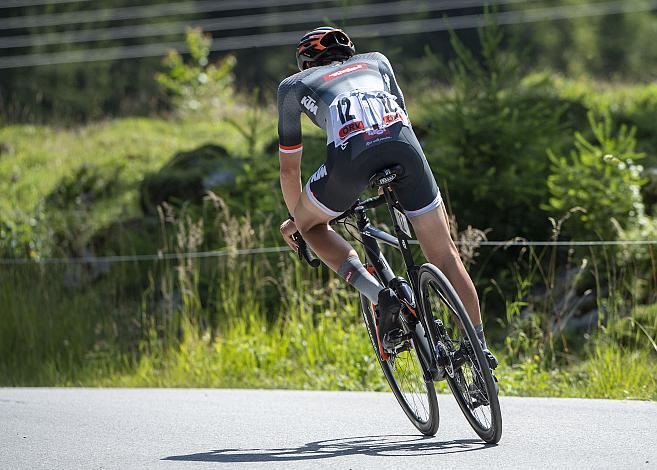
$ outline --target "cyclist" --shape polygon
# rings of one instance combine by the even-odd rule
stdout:
[[[377,306],[379,319],[379,339],[387,351],[392,349],[393,330],[399,327],[400,302],[391,288],[383,288],[361,263],[354,248],[328,225],[328,221],[350,208],[367,186],[370,177],[379,170],[399,163],[405,172],[395,183],[399,200],[412,225],[425,257],[446,274],[465,306],[493,368],[497,362],[487,349],[476,290],[460,259],[458,251],[450,236],[447,217],[438,187],[408,118],[405,102],[389,61],[383,54],[375,52],[356,55],[353,43],[344,31],[331,27],[319,27],[305,34],[298,44],[296,54],[299,72],[283,80],[278,89],[280,184],[290,216],[280,227],[284,239],[293,250],[299,249],[292,235],[298,230],[319,258]],[[300,161],[303,149],[300,117],[302,113],[327,133],[327,161],[312,175],[303,189],[300,177]]]

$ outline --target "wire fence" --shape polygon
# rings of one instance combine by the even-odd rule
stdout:
[[[428,33],[440,31],[470,29],[484,26],[490,22],[500,25],[510,25],[581,18],[628,13],[637,13],[657,10],[657,0],[647,0],[643,2],[631,3],[624,1],[613,1],[563,6],[537,8],[499,12],[488,15],[477,14],[415,20],[405,20],[381,23],[349,26],[349,34],[353,37],[373,37]],[[87,49],[41,54],[27,54],[0,58],[0,69],[113,60],[141,58],[160,56],[170,49],[185,51],[186,45],[183,41],[176,42],[154,43],[129,46]],[[266,46],[270,47],[294,44],[306,30],[221,37],[211,45],[210,52],[227,51]],[[0,30],[3,24],[0,19]]]
[[[164,253],[99,256],[40,258],[0,258],[0,265],[49,264],[95,264],[129,262],[216,258],[231,256],[242,256],[277,253],[292,251],[288,246],[274,246],[272,247],[261,247],[247,249],[217,250],[194,252]],[[454,241],[458,246],[513,247],[547,247],[602,246],[638,246],[657,245],[657,240],[599,240],[577,241],[534,241],[518,239],[512,239],[507,241]],[[409,244],[414,245],[420,244],[415,240],[411,240]]]
[[[217,18],[180,21],[71,31],[38,35],[25,35],[4,37],[0,38],[0,48],[14,48],[49,45],[76,44],[86,42],[153,37],[184,33],[188,27],[200,27],[206,32],[216,32],[272,26],[283,26],[295,24],[312,23],[330,18],[345,18],[349,20],[407,14],[449,11],[455,8],[470,8],[481,7],[490,4],[490,0],[450,0],[428,4],[417,0],[402,0],[404,1],[321,8],[231,16]],[[496,0],[495,5],[502,5],[535,2],[539,0]]]
[[[3,0],[0,4],[0,9],[21,8],[26,7],[51,5],[58,4],[81,3],[86,3],[94,0]]]

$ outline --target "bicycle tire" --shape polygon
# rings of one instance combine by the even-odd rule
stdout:
[[[492,444],[499,442],[502,432],[502,417],[494,379],[470,319],[460,299],[444,274],[433,265],[426,263],[419,270],[419,286],[422,308],[435,339],[443,339],[442,344],[446,346],[450,354],[456,351],[455,343],[464,348],[461,357],[465,358],[462,364],[455,368],[453,374],[446,377],[450,389],[467,420],[475,432],[486,442]],[[459,332],[460,337],[458,342],[448,334],[449,338],[442,338],[435,321],[436,315],[429,299],[430,291],[437,293],[436,298],[443,307],[445,313],[438,315],[443,323],[451,322],[445,329],[450,328]],[[467,383],[467,374],[472,376],[473,386]],[[490,420],[486,419],[485,407],[490,409]],[[454,321],[454,314],[460,322],[462,329]],[[488,427],[483,423],[488,420]]]
[[[361,294],[361,311],[373,349],[386,379],[395,397],[406,415],[415,427],[423,434],[429,436],[435,435],[439,426],[439,411],[435,387],[432,380],[426,381],[424,377],[427,373],[417,356],[414,343],[412,348],[399,354],[395,357],[384,359],[379,348],[373,310],[370,301]],[[409,360],[415,364],[415,369],[411,371],[415,375],[413,383],[404,380],[400,386],[396,373],[402,363],[408,364]],[[415,397],[412,389],[409,393],[403,390],[409,386],[417,388],[423,387],[425,389],[418,394],[426,395],[426,406],[421,401],[422,409],[426,414],[426,420],[421,416],[418,404],[420,397]]]

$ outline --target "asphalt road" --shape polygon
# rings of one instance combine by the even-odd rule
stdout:
[[[372,393],[183,389],[0,389],[0,469],[122,469],[143,468],[184,469],[259,468],[418,469],[561,468],[657,469],[657,403],[645,402],[568,399],[501,398],[504,425],[502,440],[497,446],[485,446],[469,427],[451,396],[440,396],[441,424],[436,438],[424,438],[414,430],[390,393]]]

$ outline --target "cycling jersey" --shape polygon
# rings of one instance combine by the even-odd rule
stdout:
[[[354,55],[347,61],[307,69],[283,80],[278,88],[278,114],[279,151],[284,154],[292,154],[302,150],[301,113],[306,114],[314,124],[325,130],[327,135],[327,161],[311,178],[306,186],[306,191],[311,201],[325,213],[334,216],[349,208],[366,187],[369,177],[386,163],[400,163],[406,168],[405,175],[397,183],[400,202],[409,215],[418,215],[435,207],[440,203],[440,194],[420,146],[412,131],[403,96],[388,60],[381,52]],[[403,142],[403,144],[385,148],[384,143]]]
[[[291,153],[299,150],[302,145],[301,125],[300,120],[301,113],[306,114],[312,122],[327,132],[327,144],[340,145],[353,136],[366,131],[385,127],[396,122],[402,121],[408,123],[402,93],[398,86],[387,58],[382,54],[376,52],[357,55],[344,62],[326,66],[310,68],[285,79],[280,85],[278,90],[279,132],[279,149],[285,153]]]

